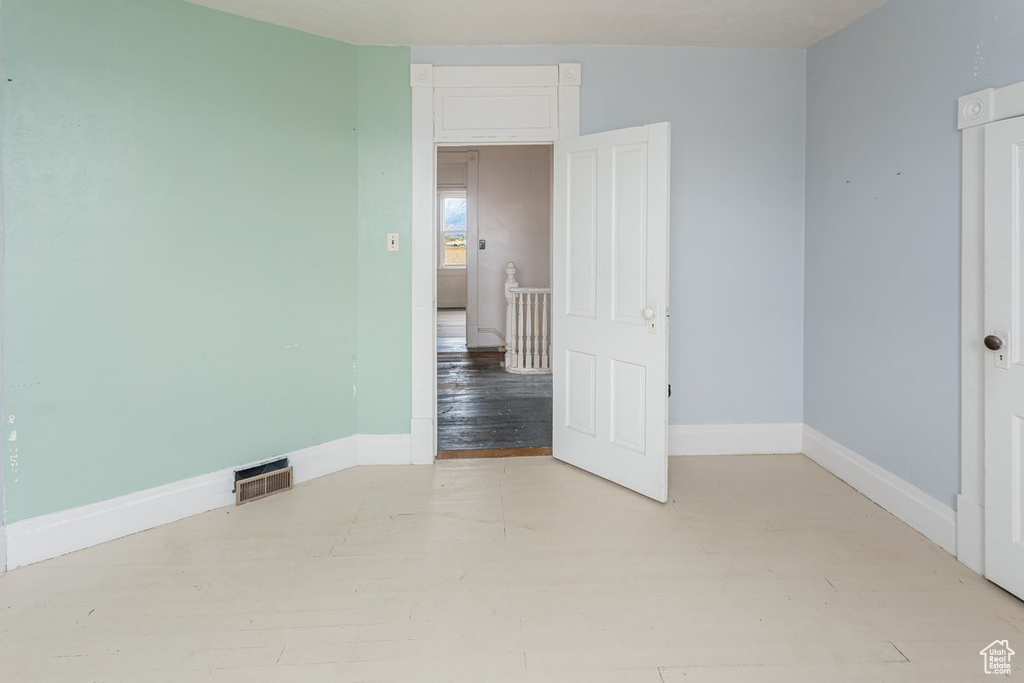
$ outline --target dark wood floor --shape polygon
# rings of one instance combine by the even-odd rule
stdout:
[[[500,366],[501,356],[497,351],[468,351],[465,344],[465,310],[438,310],[438,451],[495,450],[517,448],[549,448],[551,444],[552,390],[551,375],[519,375],[508,373]]]

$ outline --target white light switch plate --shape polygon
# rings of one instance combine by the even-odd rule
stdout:
[[[399,252],[399,233],[392,232],[387,234],[387,252]]]

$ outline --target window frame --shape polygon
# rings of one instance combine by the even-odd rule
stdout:
[[[437,220],[438,230],[437,235],[438,269],[445,270],[466,270],[468,265],[469,237],[468,231],[469,205],[468,189],[444,189],[437,192]],[[445,198],[460,198],[466,200],[467,225],[462,231],[466,236],[467,262],[461,265],[446,265],[445,241],[446,235],[455,231],[445,230],[444,210]]]

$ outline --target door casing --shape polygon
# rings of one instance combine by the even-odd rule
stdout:
[[[548,66],[436,66],[429,64],[411,64],[412,108],[412,171],[411,394],[411,463],[429,464],[435,461],[437,400],[436,381],[436,154],[438,146],[552,143],[559,138],[579,136],[581,64],[568,63]]]
[[[961,439],[960,447],[961,489],[957,499],[957,557],[963,564],[984,575],[985,537],[984,507],[985,465],[985,430],[984,372],[986,352],[981,342],[985,335],[984,314],[984,200],[985,124],[1024,115],[1024,82],[1000,88],[990,88],[960,97],[958,103],[958,127],[962,132],[961,311]]]

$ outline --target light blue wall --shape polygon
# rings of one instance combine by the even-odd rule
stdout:
[[[951,506],[959,489],[959,345],[960,135],[956,129],[956,98],[990,86],[1001,86],[1024,79],[1024,1],[1009,0],[891,0],[885,6],[808,50],[807,210],[806,215],[805,422],[840,443],[869,458]]]
[[[678,424],[802,422],[805,53],[801,50],[750,50],[694,48],[516,46],[512,47],[419,47],[410,51],[413,63],[456,64],[549,64],[578,61],[583,64],[581,132],[585,133],[669,120],[673,126],[671,283],[672,313],[670,368],[673,396],[670,402],[670,422]]]

